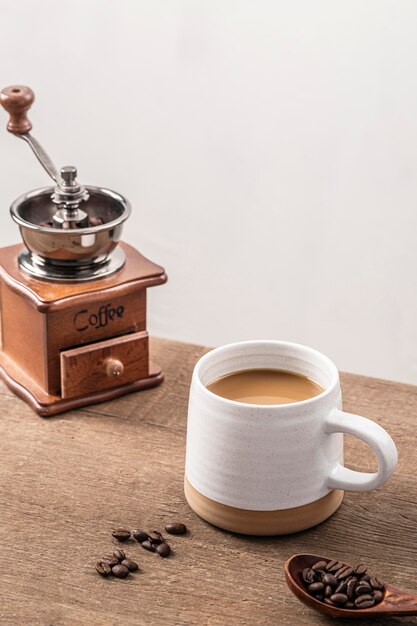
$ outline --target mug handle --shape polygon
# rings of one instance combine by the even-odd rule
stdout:
[[[340,489],[361,492],[373,490],[386,483],[396,468],[398,458],[397,449],[394,442],[388,433],[380,426],[372,420],[336,409],[325,419],[324,428],[326,433],[344,433],[353,435],[363,440],[373,449],[378,461],[378,471],[374,473],[354,471],[339,463],[332,469],[326,481],[326,486],[330,489]]]

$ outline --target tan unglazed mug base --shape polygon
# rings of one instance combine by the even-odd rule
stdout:
[[[334,490],[322,498],[305,505],[289,509],[270,511],[255,511],[231,507],[217,502],[205,496],[195,489],[185,477],[184,484],[185,496],[189,505],[200,517],[216,526],[229,531],[243,534],[265,536],[289,534],[301,531],[312,527],[322,522],[332,515],[339,507],[342,501],[344,492],[340,490]]]

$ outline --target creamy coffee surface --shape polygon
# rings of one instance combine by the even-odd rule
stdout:
[[[207,385],[208,390],[224,398],[240,402],[265,405],[284,404],[299,402],[316,396],[325,391],[323,387],[311,379],[303,375],[287,371],[275,369],[250,369],[232,373],[219,378]]]

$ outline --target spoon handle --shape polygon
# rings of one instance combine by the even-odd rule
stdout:
[[[386,587],[386,593],[383,602],[375,607],[381,614],[386,613],[390,615],[417,615],[417,595],[408,592],[387,584]]]

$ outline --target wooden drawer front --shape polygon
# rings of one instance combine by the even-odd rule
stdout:
[[[59,353],[64,350],[71,349],[75,345],[79,346],[88,345],[112,337],[125,335],[146,330],[146,289],[141,289],[125,296],[117,297],[109,297],[105,292],[91,295],[89,301],[50,313],[46,314],[47,375],[47,392],[59,395],[60,381]]]
[[[119,386],[148,376],[149,365],[148,360],[148,334],[146,330],[76,348],[65,350],[60,352],[61,376],[61,397],[66,398],[76,397],[90,392],[108,389],[115,386]]]

